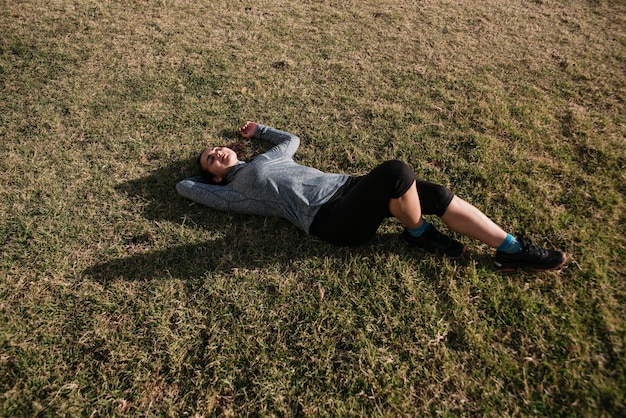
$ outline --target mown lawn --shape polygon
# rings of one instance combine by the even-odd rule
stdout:
[[[0,11],[0,416],[43,416],[416,416],[420,415],[555,416],[616,416],[626,414],[625,168],[626,164],[626,3],[621,0],[437,0],[287,1],[163,0],[73,1],[5,0]],[[385,159],[399,158],[413,165],[418,176],[446,185],[512,232],[524,234],[538,244],[567,251],[571,261],[561,272],[500,274],[492,268],[493,250],[463,237],[470,250],[462,260],[453,263],[405,247],[399,239],[400,224],[389,220],[371,245],[341,249],[310,239],[286,221],[214,212],[177,196],[175,182],[195,174],[195,158],[205,145],[237,142],[235,127],[249,119],[294,132],[303,140],[296,160],[328,171],[363,174]],[[246,153],[250,157],[268,145],[252,141]]]

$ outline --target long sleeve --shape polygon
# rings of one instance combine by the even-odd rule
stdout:
[[[266,154],[271,155],[281,154],[292,158],[300,144],[300,138],[290,133],[260,124],[259,123],[255,134],[255,138],[266,140],[274,144],[274,147],[266,152]]]
[[[258,156],[248,163],[241,163],[231,167],[226,177],[228,184],[219,186],[205,183],[201,177],[194,177],[180,181],[176,187],[178,193],[187,198],[217,210],[266,216],[276,216],[289,220],[307,233],[317,211],[348,179],[348,175],[340,174],[324,173],[314,168],[297,164],[292,157],[298,148],[300,141],[298,136],[263,125],[257,125],[256,138],[266,140],[274,144],[270,150]]]
[[[258,213],[258,208],[250,205],[250,197],[228,185],[223,186],[207,184],[200,175],[183,180],[177,183],[176,187],[177,193],[184,197],[214,209],[224,211],[253,214]]]

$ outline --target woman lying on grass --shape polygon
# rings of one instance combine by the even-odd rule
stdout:
[[[298,164],[292,158],[299,145],[299,138],[289,133],[252,122],[248,122],[238,130],[244,138],[258,138],[272,142],[276,146],[247,163],[238,160],[236,152],[226,147],[206,148],[198,158],[203,176],[183,180],[177,184],[177,192],[187,198],[218,210],[285,218],[312,236],[336,245],[351,246],[362,244],[371,239],[384,219],[393,216],[405,226],[402,237],[409,245],[454,259],[462,256],[466,249],[464,245],[442,233],[424,219],[422,215],[437,215],[452,230],[476,239],[496,249],[495,264],[498,269],[508,271],[523,267],[536,270],[550,270],[560,268],[566,261],[566,253],[537,247],[520,237],[514,237],[503,230],[478,209],[455,195],[443,186],[416,179],[412,170],[405,163],[395,160],[384,162],[364,176],[356,177],[340,174],[324,173],[316,169]]]

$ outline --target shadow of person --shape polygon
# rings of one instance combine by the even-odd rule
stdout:
[[[147,176],[125,182],[115,187],[117,191],[127,196],[131,203],[142,208],[142,216],[150,220],[180,222],[190,211],[190,202],[180,197],[175,190],[175,186],[180,180],[197,174],[195,157],[173,162],[166,166],[161,167],[153,171]],[[194,210],[199,216],[204,212]]]
[[[98,263],[89,267],[82,272],[85,276],[103,284],[118,280],[135,281],[147,281],[163,278],[176,278],[192,282],[203,281],[208,273],[232,274],[238,270],[253,270],[271,268],[279,271],[298,268],[297,264],[303,261],[314,260],[329,260],[333,263],[352,265],[351,259],[369,259],[375,254],[383,257],[387,254],[403,251],[396,234],[380,234],[369,243],[356,247],[337,247],[308,237],[283,220],[270,218],[254,220],[240,220],[225,228],[222,234],[217,238],[200,242],[169,246],[164,249],[136,252],[130,255]]]

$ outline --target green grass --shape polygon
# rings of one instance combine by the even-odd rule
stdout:
[[[302,1],[45,1],[4,1],[0,13],[0,416],[182,416],[186,415],[355,416],[479,415],[498,416],[616,416],[626,413],[625,175],[626,159],[626,4],[619,0],[581,1]],[[384,159],[397,158],[410,162],[419,176],[447,185],[512,232],[525,232],[535,243],[568,251],[572,261],[559,273],[499,275],[491,266],[492,250],[463,237],[471,250],[462,261],[450,262],[409,250],[398,239],[399,223],[386,221],[372,244],[356,248],[336,248],[310,239],[284,220],[219,213],[180,198],[173,189],[179,179],[195,174],[194,158],[205,145],[233,142],[237,125],[249,119],[291,131],[303,139],[296,160],[329,171],[363,174]],[[266,144],[251,143],[250,154],[261,151]]]

